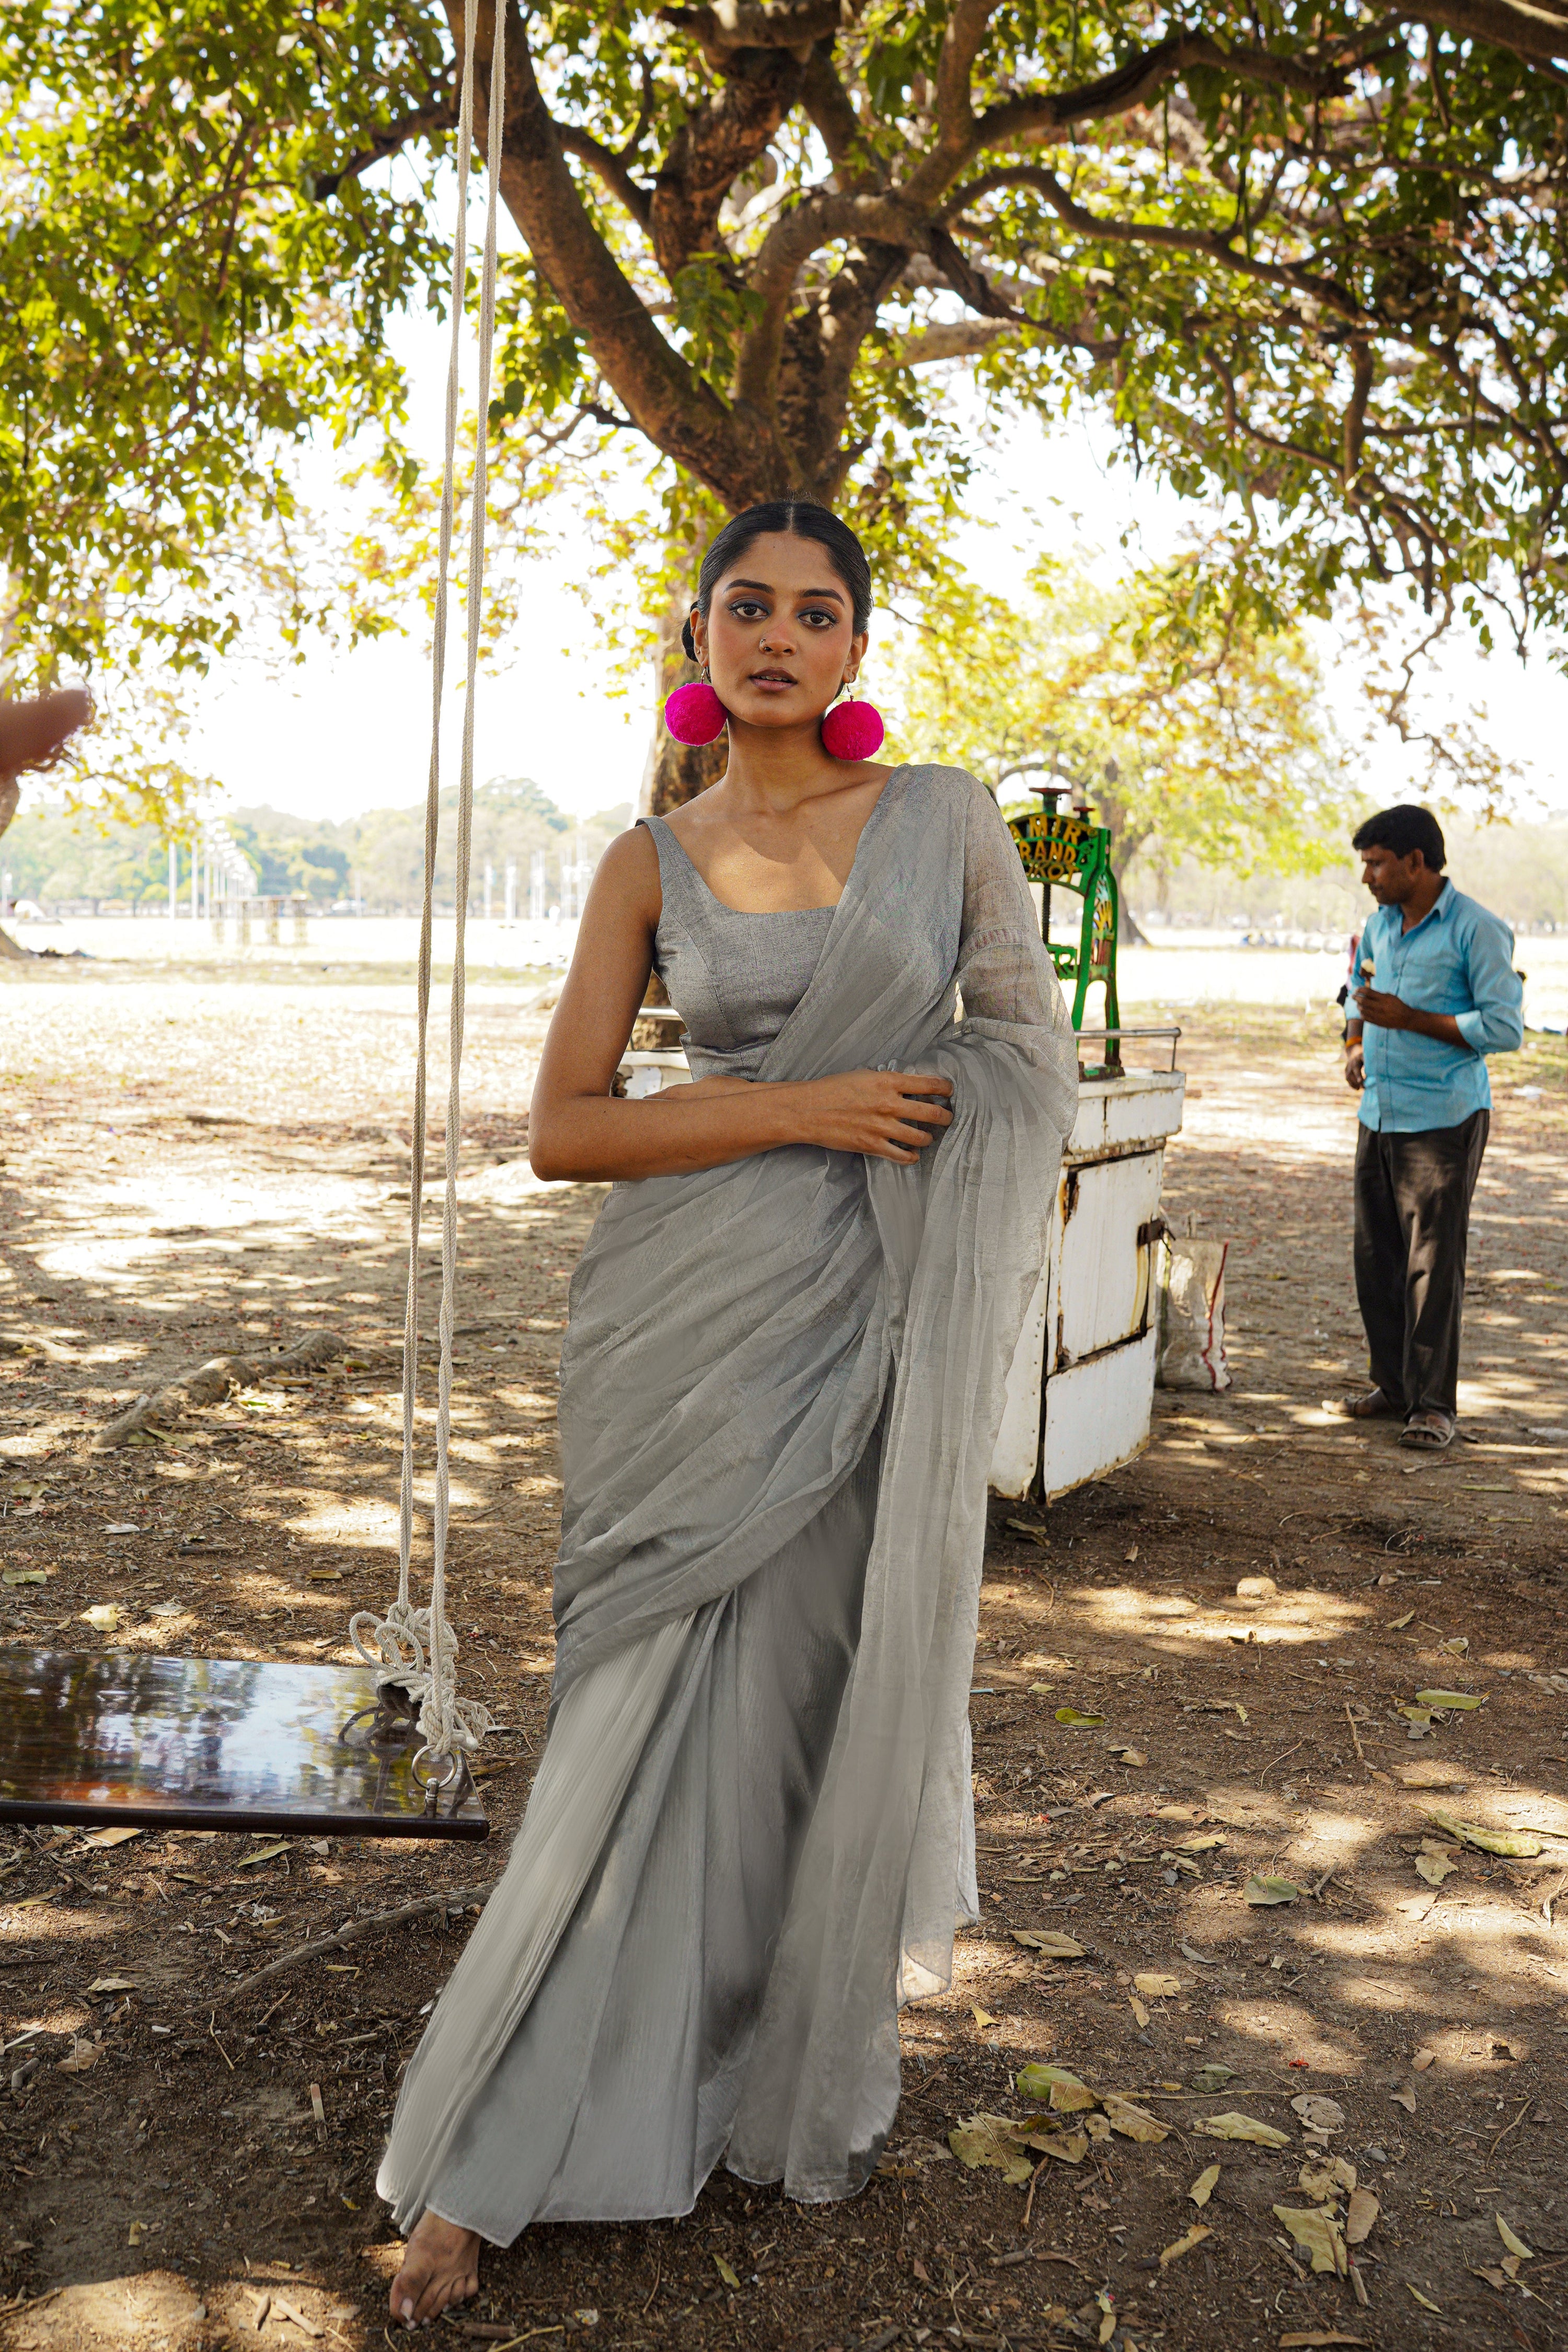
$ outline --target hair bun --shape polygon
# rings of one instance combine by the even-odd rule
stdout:
[[[690,620],[689,617],[682,626],[681,642],[688,659],[695,663],[698,659]]]

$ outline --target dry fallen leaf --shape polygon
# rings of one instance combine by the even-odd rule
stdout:
[[[1011,2118],[979,2113],[949,2131],[948,2141],[952,2152],[968,2168],[991,2168],[1000,2169],[1007,2182],[1017,2187],[1028,2183],[1035,2168],[1021,2141],[1030,2127],[1026,2124],[1020,2128]]]
[[[84,1847],[95,1849],[108,1849],[130,1841],[143,1834],[142,1830],[135,1827],[115,1826],[94,1832],[82,1840]]]
[[[1221,2167],[1216,2162],[1205,2168],[1192,2183],[1187,2192],[1188,2197],[1199,2209],[1206,2205],[1220,2178]]]
[[[1272,2210],[1300,2249],[1308,2254],[1314,2273],[1331,2273],[1342,2278],[1348,2274],[1348,2257],[1341,2232],[1331,2216],[1321,2208],[1292,2209],[1275,2204]]]
[[[1129,2002],[1137,2024],[1141,2030],[1147,2029],[1151,2021],[1151,2012],[1144,2003],[1138,1998],[1129,1995]]]
[[[243,1869],[271,1859],[289,1851],[289,1841],[279,1841],[254,1851],[241,1858],[234,1866],[238,1869]]]
[[[1355,2189],[1350,2200],[1344,2233],[1348,2246],[1359,2246],[1368,2238],[1379,2217],[1381,2209],[1379,2200],[1371,2191],[1364,2189]]]
[[[1163,2269],[1204,2242],[1213,2231],[1208,2225],[1194,2224],[1181,2237],[1163,2250],[1159,2257],[1160,2267]]]
[[[1191,2078],[1191,2087],[1197,2092],[1207,2095],[1215,2093],[1222,2089],[1226,2083],[1233,2079],[1237,2071],[1221,2062],[1212,2060],[1197,2069]]]
[[[1146,1766],[1148,1761],[1147,1754],[1131,1747],[1112,1747],[1109,1752],[1127,1767],[1137,1768]]]
[[[103,1995],[132,1991],[140,1989],[135,1981],[120,1977],[102,1977],[94,1980],[87,1989],[88,1996]]]
[[[1150,1999],[1156,1999],[1174,1997],[1181,1991],[1180,1980],[1173,1976],[1158,1972],[1135,1973],[1133,1980],[1137,1992]]]
[[[1227,1841],[1223,1832],[1192,1835],[1176,1842],[1174,1850],[1180,1853],[1194,1854],[1203,1853],[1224,1845]]]
[[[1438,1647],[1445,1653],[1460,1656],[1467,1655],[1469,1645],[1468,1637],[1463,1635],[1446,1639],[1439,1643]]]
[[[1199,2120],[1194,2127],[1198,2134],[1225,2140],[1245,2142],[1267,2147],[1285,2147],[1290,2145],[1289,2135],[1237,2111],[1228,2112]]]
[[[1292,2347],[1299,2347],[1299,2352],[1306,2352],[1306,2347],[1366,2347],[1369,2341],[1337,2330],[1290,2331],[1279,2339],[1279,2352],[1292,2352]]]
[[[1084,2127],[1090,2140],[1097,2145],[1108,2144],[1111,2137],[1111,2127],[1106,2115],[1091,2111],[1084,2116]]]
[[[1412,2063],[1414,2071],[1424,2072],[1435,2063],[1436,2053],[1429,2047],[1423,2047],[1415,2053]]]
[[[1421,2308],[1443,2316],[1441,2307],[1431,2301],[1406,2280],[1407,2290]]]
[[[717,2271],[723,2283],[732,2290],[738,2290],[740,2286],[739,2277],[731,2264],[721,2254],[714,2252],[712,2257]]]
[[[1441,1885],[1458,1865],[1457,1852],[1452,1846],[1444,1846],[1434,1841],[1426,1841],[1415,1859],[1415,1866],[1417,1873],[1426,1883],[1436,1887]]]
[[[69,2055],[58,2063],[58,2071],[79,2074],[87,2072],[95,2064],[101,2054],[101,2044],[78,2041]]]
[[[1484,1696],[1441,1689],[1426,1689],[1415,1693],[1415,1706],[1427,1709],[1450,1709],[1467,1711],[1478,1709],[1486,1704]]]
[[[1388,1622],[1388,1630],[1405,1630],[1414,1620],[1415,1612],[1413,1609],[1398,1619]]]
[[[1139,1545],[1135,1542],[1125,1554],[1125,1561],[1129,1564],[1136,1561],[1139,1556]]]
[[[1019,2095],[1047,2105],[1058,2112],[1073,2112],[1093,2107],[1100,2104],[1095,2095],[1071,2072],[1053,2065],[1032,2062],[1019,2070],[1014,2085]]]
[[[1048,1958],[1062,1959],[1085,1958],[1085,1948],[1069,1935],[1058,1931],[1024,1929],[1010,1931],[1013,1940]]]
[[[1345,2120],[1344,2112],[1338,2103],[1326,2095],[1305,2093],[1293,2097],[1290,2104],[1293,2112],[1299,2116],[1306,2126],[1315,2130],[1331,2132],[1342,2127]]]
[[[1080,2129],[1073,2129],[1032,2140],[1030,2144],[1049,2158],[1075,2165],[1082,2161],[1089,2146],[1087,2133]]]
[[[1413,2116],[1416,2110],[1416,2103],[1413,2086],[1407,2084],[1400,2086],[1390,2093],[1390,2096],[1393,2103],[1398,2104]]]
[[[95,1630],[107,1633],[117,1631],[121,1622],[122,1612],[116,1603],[95,1604],[80,1613],[79,1621],[91,1625]]]
[[[1462,1789],[1468,1786],[1468,1775],[1460,1768],[1446,1764],[1435,1763],[1401,1769],[1398,1779],[1402,1786],[1414,1789],[1437,1789],[1452,1787]]]
[[[972,2004],[972,2013],[976,2026],[983,2030],[995,2025],[998,2021],[996,2017],[984,2009],[978,2004]]]
[[[1500,2213],[1493,2212],[1499,2232],[1508,2252],[1521,2260],[1534,2259],[1534,2252],[1510,2227]]]
[[[1460,1819],[1445,1811],[1435,1810],[1427,1817],[1434,1825],[1466,1844],[1489,1853],[1507,1858],[1531,1858],[1541,1854],[1543,1845],[1542,1838],[1531,1832],[1499,1832]]]
[[[1333,2202],[1342,2192],[1355,2190],[1357,2177],[1355,2168],[1343,2158],[1335,2156],[1321,2166],[1304,2165],[1299,2174],[1299,2184],[1302,2190],[1318,2202]]]
[[[1107,2093],[1102,2102],[1105,2117],[1115,2131],[1141,2143],[1157,2144],[1169,2135],[1169,2127],[1156,2117],[1120,2094]]]
[[[1253,1874],[1246,1882],[1243,1891],[1247,1903],[1258,1907],[1288,1904],[1297,1899],[1301,1892],[1300,1886],[1280,1875]]]

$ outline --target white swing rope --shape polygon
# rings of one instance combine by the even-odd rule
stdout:
[[[474,709],[480,633],[488,478],[488,418],[494,335],[498,191],[504,110],[506,6],[495,6],[487,148],[487,203],[480,295],[476,450],[467,580],[467,671],[459,773],[454,956],[450,996],[449,1081],[446,1128],[433,1559],[430,1606],[415,1608],[409,1589],[414,1523],[414,1451],[418,1358],[418,1260],[426,1135],[427,1055],[434,894],[439,820],[440,749],[447,634],[447,582],[453,536],[460,350],[467,278],[467,205],[472,152],[475,5],[464,9],[461,91],[457,158],[458,194],[451,286],[451,331],[446,395],[444,463],[432,651],[432,726],[426,817],[424,884],[417,967],[417,1049],[410,1176],[410,1234],[403,1358],[398,1594],[383,1616],[361,1611],[350,1621],[349,1634],[360,1656],[376,1670],[377,1685],[397,1685],[418,1701],[423,1748],[415,1761],[416,1774],[433,1759],[450,1759],[437,1786],[458,1777],[458,1751],[475,1748],[493,1721],[482,1703],[456,1695],[458,1642],[445,1612],[458,1220],[457,1174],[460,1125],[460,1066],[464,1030],[466,917],[471,863]]]

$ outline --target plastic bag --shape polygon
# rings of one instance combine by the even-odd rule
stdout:
[[[1229,1243],[1167,1235],[1160,1248],[1159,1302],[1156,1384],[1162,1388],[1222,1391],[1233,1385],[1225,1349],[1225,1270]]]

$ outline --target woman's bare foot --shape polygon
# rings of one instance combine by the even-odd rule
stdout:
[[[479,2290],[479,2235],[426,2210],[405,2245],[403,2262],[391,2287],[390,2307],[393,2319],[411,2327],[429,2322],[450,2305],[471,2298]]]

